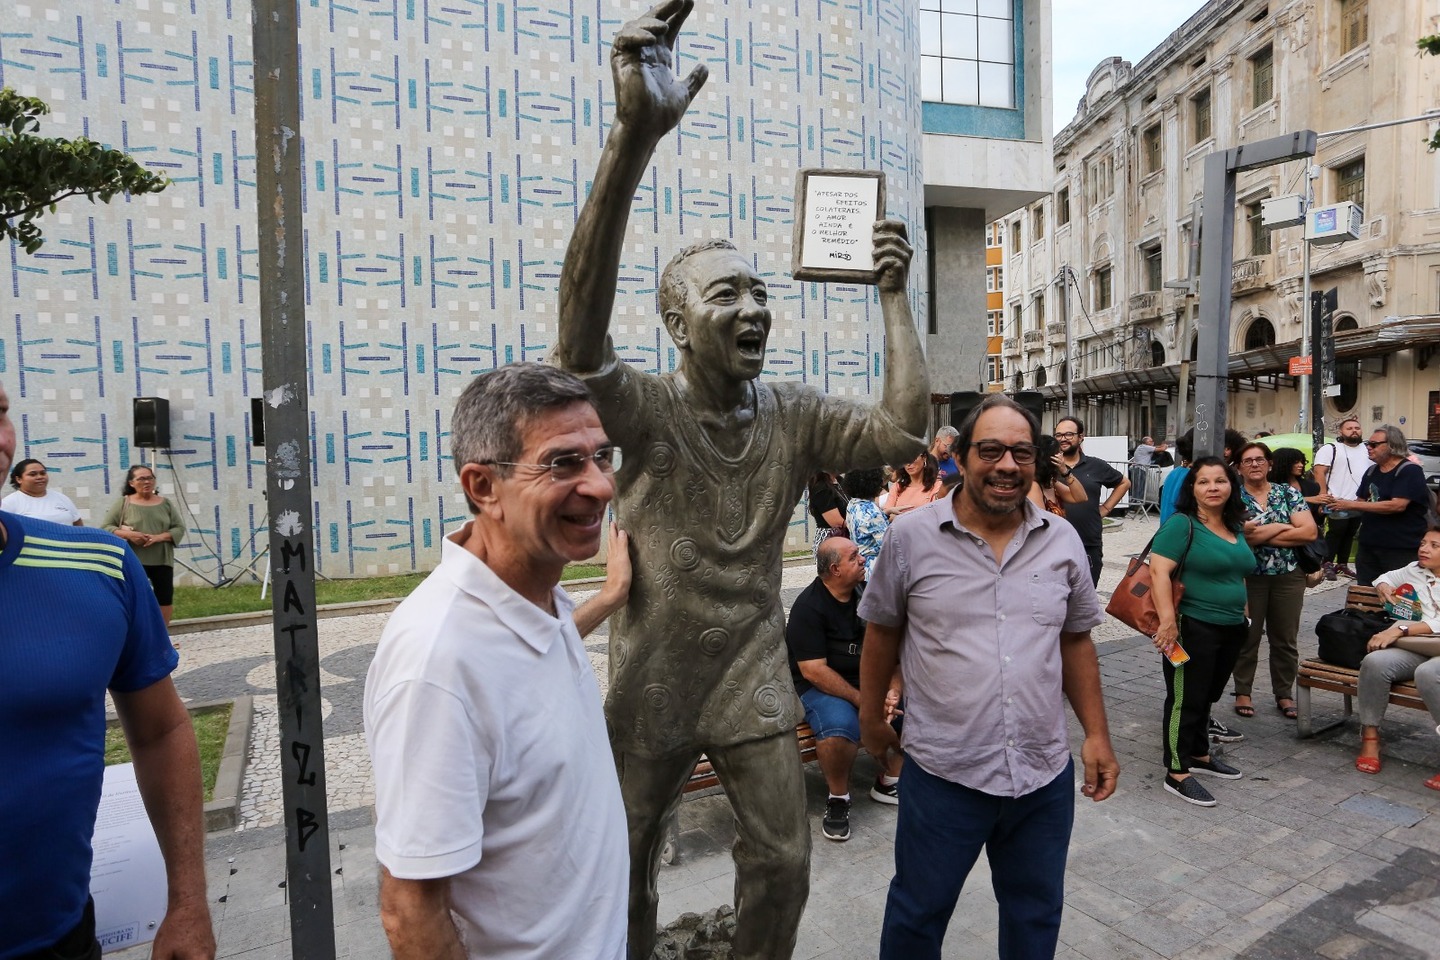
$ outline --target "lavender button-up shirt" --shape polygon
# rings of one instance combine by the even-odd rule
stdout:
[[[1085,632],[1103,621],[1103,611],[1091,582],[1087,558],[1079,536],[1068,523],[1024,503],[1024,518],[998,565],[987,542],[957,523],[950,497],[898,517],[890,529],[858,610],[864,621],[903,629],[900,650],[906,697],[903,746],[909,756],[930,774],[994,796],[1018,797],[1052,782],[1069,760],[1062,680],[1060,632]]]

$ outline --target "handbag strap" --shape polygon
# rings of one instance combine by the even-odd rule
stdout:
[[[1186,544],[1171,579],[1178,580],[1183,572],[1184,565],[1193,542],[1195,526],[1193,517],[1186,515],[1189,525],[1187,535]],[[1152,550],[1154,541],[1159,531],[1150,539],[1140,553],[1134,557],[1135,562],[1145,563]]]

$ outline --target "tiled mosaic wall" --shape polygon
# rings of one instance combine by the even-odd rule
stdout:
[[[641,6],[608,1],[514,4],[497,0],[300,0],[307,291],[316,522],[321,572],[338,577],[429,568],[438,554],[438,537],[466,518],[445,453],[451,400],[474,374],[513,360],[546,358],[553,341],[560,262],[612,111],[608,40]],[[134,459],[155,462],[163,491],[188,506],[193,530],[179,557],[206,578],[239,571],[264,544],[263,456],[249,446],[249,401],[261,389],[249,4],[243,0],[34,0],[12,4],[0,25],[0,83],[47,100],[54,110],[41,131],[52,136],[84,135],[124,149],[176,182],[163,194],[105,206],[72,200],[43,221],[48,243],[33,257],[13,245],[1,253],[0,372],[17,414],[21,454],[46,460],[53,482],[97,522]],[[708,1],[689,18],[682,43],[682,70],[705,61],[712,75],[678,134],[665,140],[636,200],[612,331],[623,358],[652,370],[671,370],[677,358],[653,305],[659,270],[678,247],[703,237],[731,236],[769,281],[776,320],[765,376],[808,380],[840,394],[878,395],[884,333],[873,288],[794,283],[788,276],[794,172],[808,166],[886,170],[890,214],[906,220],[918,248],[923,224],[917,34],[913,0]],[[160,454],[131,445],[132,397],[165,396],[171,401],[173,450]],[[923,267],[911,279],[916,315],[923,316]],[[807,518],[796,511],[795,541],[808,538]]]

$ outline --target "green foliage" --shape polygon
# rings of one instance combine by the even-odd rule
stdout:
[[[1417,47],[1423,54],[1434,55],[1440,55],[1440,35],[1429,35],[1420,38],[1417,42]],[[1428,146],[1431,151],[1440,150],[1440,129],[1428,140]]]
[[[208,802],[213,799],[214,787],[223,753],[233,707],[232,702],[220,705],[196,710],[190,713],[200,755],[203,792],[203,801]],[[129,748],[119,721],[112,721],[107,724],[105,744],[104,762],[106,766],[122,764],[131,762]]]
[[[21,96],[12,88],[0,89],[0,239],[11,238],[32,255],[43,246],[43,236],[36,221],[48,211],[53,213],[59,201],[76,195],[108,203],[118,193],[142,194],[159,192],[171,184],[169,178],[149,172],[120,150],[108,149],[85,137],[74,140],[39,137],[40,118],[51,111],[41,99]]]

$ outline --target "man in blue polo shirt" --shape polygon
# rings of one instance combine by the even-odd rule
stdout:
[[[91,841],[103,782],[106,690],[110,690],[127,735],[141,793],[164,856],[169,893],[168,908],[152,947],[156,960],[211,960],[216,952],[205,890],[199,756],[189,716],[169,677],[178,661],[139,559],[118,539],[98,529],[66,526],[0,512],[0,608],[4,613],[0,661],[0,766],[7,780],[0,792],[0,960],[96,960],[100,955],[89,888],[92,857]],[[7,395],[0,384],[0,475],[9,470],[16,443]]]

